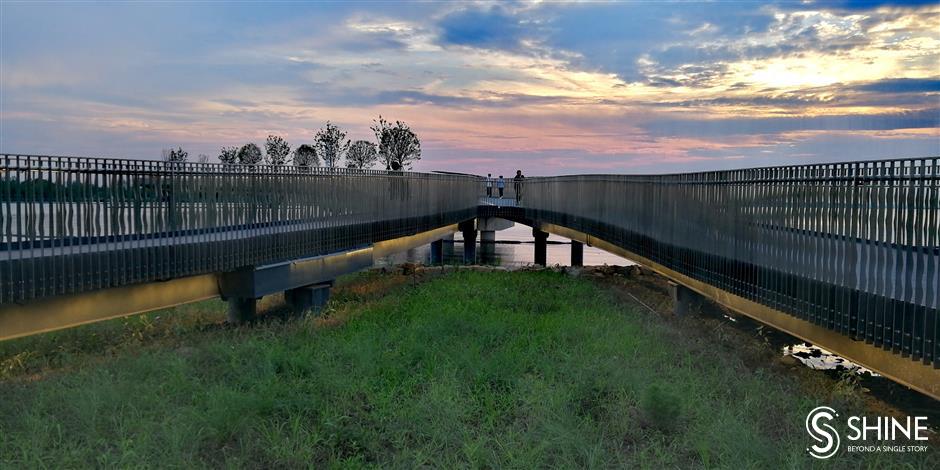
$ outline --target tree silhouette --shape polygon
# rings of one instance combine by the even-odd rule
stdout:
[[[329,167],[336,167],[345,154],[349,146],[349,141],[345,139],[346,133],[333,124],[328,121],[325,127],[319,130],[315,137],[315,144],[318,156],[322,159],[324,166]]]
[[[420,159],[421,153],[420,141],[417,136],[408,125],[400,121],[396,121],[394,125],[387,121],[380,115],[372,129],[378,142],[378,156],[385,164],[387,170],[397,167],[403,169],[410,169],[412,164]]]
[[[357,140],[351,144],[347,152],[347,166],[351,168],[366,169],[370,168],[374,165],[378,158],[375,144],[371,142],[363,140]]]
[[[247,165],[256,165],[262,161],[262,153],[258,146],[253,143],[248,143],[240,148],[237,154],[237,159],[240,164]]]
[[[268,135],[265,145],[267,158],[266,159],[266,163],[272,165],[283,165],[287,163],[290,155],[290,145],[281,137],[273,135]]]
[[[218,157],[219,161],[224,164],[231,165],[238,163],[238,148],[234,146],[229,147],[222,147],[220,153]]]
[[[302,144],[294,151],[293,162],[295,166],[306,167],[319,166],[319,160],[316,149],[314,146],[307,144]]]
[[[208,154],[199,153],[196,159],[196,162],[201,163],[207,163],[209,158]]]
[[[188,158],[188,152],[184,151],[180,146],[178,149],[164,149],[162,152],[162,160],[168,162],[186,162]]]

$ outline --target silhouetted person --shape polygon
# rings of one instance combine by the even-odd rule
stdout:
[[[405,186],[406,182],[400,176],[402,175],[401,171],[402,167],[401,163],[397,161],[390,162],[388,167],[390,171],[391,179],[389,183],[390,193],[390,199],[393,200],[400,199],[404,201],[406,198],[406,193],[407,189]]]
[[[514,188],[516,196],[517,203],[521,202],[523,193],[523,182],[525,178],[521,171],[522,170],[518,170],[514,178],[513,177],[514,184]]]
[[[492,195],[493,185],[492,175],[488,174],[486,179],[485,181],[486,197],[491,199]]]
[[[505,183],[505,182],[502,175],[500,175],[498,180],[497,181],[497,186],[499,197],[500,198],[502,198],[504,193]]]

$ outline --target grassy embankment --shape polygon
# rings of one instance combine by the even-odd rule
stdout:
[[[810,389],[776,367],[746,364],[737,341],[715,342],[714,334],[696,334],[686,323],[647,312],[596,281],[547,272],[483,273],[459,272],[414,284],[411,277],[365,273],[343,282],[324,316],[290,321],[270,320],[236,328],[222,326],[223,304],[210,302],[0,344],[0,467],[149,466],[385,466],[503,467],[559,466],[728,467],[881,466],[899,464],[925,468],[936,455],[842,455],[824,462],[812,461],[804,452],[810,441],[802,426],[807,410],[835,401],[848,412],[859,405],[850,391]]]

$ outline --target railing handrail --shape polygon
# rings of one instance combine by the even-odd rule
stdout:
[[[0,170],[34,170],[79,172],[87,170],[80,168],[67,168],[16,166],[10,164],[11,158],[15,162],[55,162],[94,165],[118,166],[109,170],[104,167],[104,171],[141,171],[139,170],[119,170],[124,167],[146,166],[151,167],[165,167],[158,170],[149,170],[156,174],[171,173],[202,174],[235,174],[282,175],[309,175],[388,176],[409,176],[432,177],[436,179],[478,179],[470,175],[464,175],[404,170],[363,169],[343,167],[301,166],[291,164],[275,165],[262,163],[254,164],[232,164],[209,162],[178,162],[158,160],[123,158],[7,153],[0,153]],[[103,170],[98,168],[96,173]]]
[[[361,169],[344,167],[300,166],[290,164],[276,165],[262,163],[254,164],[232,164],[209,162],[175,162],[159,160],[107,157],[13,153],[0,153],[0,170],[33,169],[29,167],[10,167],[8,161],[10,157],[25,157],[27,162],[33,159],[50,161],[61,160],[99,164],[145,165],[166,166],[162,171],[177,172],[184,170],[202,170],[206,173],[259,174],[303,174],[326,175],[334,174],[357,175],[415,175],[440,177],[444,179],[459,178],[486,179],[486,177],[477,175],[401,170]],[[597,174],[593,173],[549,176],[527,176],[525,182],[539,181],[546,179],[564,180],[571,179],[591,179],[597,181],[612,181],[679,178],[686,180],[690,178],[702,178],[699,182],[724,182],[729,180],[723,177],[757,173],[764,171],[787,169],[798,170],[835,170],[848,168],[873,169],[885,164],[892,164],[890,168],[906,169],[922,167],[913,163],[940,159],[940,155],[934,156],[813,163],[793,165],[773,165],[734,169],[648,174]],[[829,175],[822,177],[794,177],[792,181],[852,180],[875,180],[885,178],[859,176],[843,177]],[[921,175],[915,177],[933,179],[940,175],[925,176]],[[508,182],[514,181],[511,175],[503,179]],[[773,180],[748,179],[748,181],[777,181]],[[896,175],[904,179],[911,175]],[[60,170],[55,168],[42,168],[54,171]],[[186,171],[186,173],[201,173],[198,171]],[[713,181],[708,181],[709,177],[716,177]],[[225,171],[204,171],[210,169]]]
[[[940,157],[825,163],[655,175],[574,175],[526,178],[519,187],[510,175],[503,188],[491,188],[492,198],[483,198],[482,176],[286,165],[252,165],[36,155],[0,154],[0,262],[0,302],[21,302],[44,297],[213,272],[342,251],[463,222],[482,215],[511,209],[531,224],[555,224],[604,241],[696,281],[891,350],[940,365],[940,316],[938,312],[940,271]]]
[[[757,179],[753,178],[729,179],[727,177],[739,177],[756,173],[777,171],[789,169],[795,171],[818,170],[835,170],[851,168],[868,169],[884,168],[883,164],[900,164],[889,168],[905,169],[916,168],[931,168],[923,165],[904,165],[908,163],[917,163],[938,160],[940,156],[914,157],[895,159],[863,160],[823,163],[814,163],[794,165],[782,165],[722,170],[711,170],[695,172],[666,173],[650,174],[580,174],[549,176],[533,176],[524,178],[526,182],[548,180],[590,179],[594,181],[601,181],[620,182],[625,180],[636,181],[647,179],[651,181],[676,178],[685,182],[695,179],[694,183],[720,183],[734,181],[764,182],[775,181],[789,181],[858,180],[874,180],[883,179],[888,177],[843,176],[797,177],[774,179]],[[902,179],[908,179],[910,175],[904,174],[894,175]],[[936,179],[939,175],[926,176],[926,179]],[[509,182],[513,178],[504,178]]]

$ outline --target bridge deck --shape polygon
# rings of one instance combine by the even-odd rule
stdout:
[[[521,186],[507,185],[503,197],[483,197],[482,179],[470,176],[294,167],[234,166],[59,157],[0,155],[0,313],[10,305],[40,302],[66,296],[215,273],[225,273],[297,259],[348,251],[484,216],[501,217],[537,227],[568,233],[659,267],[665,274],[718,298],[736,298],[746,305],[824,328],[843,339],[864,342],[910,361],[940,369],[940,158],[854,162],[669,175],[584,175],[526,179]],[[928,375],[940,385],[940,376]]]

